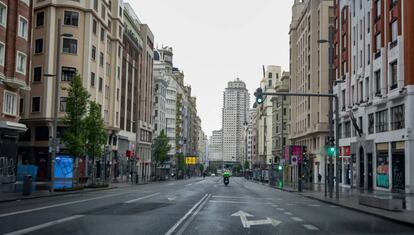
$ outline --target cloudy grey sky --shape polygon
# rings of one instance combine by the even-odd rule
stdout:
[[[257,87],[262,77],[262,65],[280,65],[285,70],[289,70],[289,39],[288,34],[293,0],[125,0],[131,4],[141,21],[149,25],[155,36],[155,45],[161,46],[165,45],[173,47],[174,53],[174,66],[183,70],[185,74],[185,82],[192,86],[193,95],[197,97],[198,113],[202,120],[203,129],[209,137],[212,131],[221,128],[221,113],[223,92],[228,82],[238,77],[246,83],[251,95]]]

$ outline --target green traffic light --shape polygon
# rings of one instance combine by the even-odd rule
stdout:
[[[260,98],[258,98],[257,101],[258,104],[262,104],[263,102],[264,101]]]
[[[335,151],[336,153],[335,148],[336,147],[328,147],[328,152],[327,150],[328,156],[335,156]]]
[[[279,172],[280,171],[284,168],[280,165],[278,167]]]

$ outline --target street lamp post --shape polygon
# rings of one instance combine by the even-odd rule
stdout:
[[[335,121],[336,127],[335,138],[334,137],[333,128],[333,101],[331,96],[329,99],[329,140],[330,138],[329,144],[334,139],[335,139],[335,155],[336,161],[335,160],[336,172],[336,199],[339,199],[339,151],[338,153],[339,147],[339,135],[338,131],[339,115],[339,104],[338,97],[335,101]],[[329,29],[329,40],[321,39],[317,42],[321,44],[324,43],[328,43],[329,45],[328,57],[329,67],[328,71],[329,79],[329,94],[333,94],[333,88],[334,84],[343,82],[345,81],[337,81],[339,80],[334,81],[333,76],[333,72],[334,66],[333,61],[334,53],[333,38],[334,30],[334,26],[330,24]],[[333,174],[334,176],[333,167],[333,159],[332,156],[329,160],[329,194],[330,198],[334,197],[333,196]],[[326,173],[325,175],[325,197],[326,195]],[[325,165],[326,163],[326,155],[325,157]]]
[[[61,31],[61,19],[58,19],[57,23],[56,52],[56,61],[55,74],[44,74],[45,77],[55,77],[55,85],[54,89],[55,91],[54,95],[55,100],[54,107],[53,128],[51,152],[51,182],[50,191],[54,193],[54,184],[55,180],[54,171],[54,167],[57,151],[58,146],[57,133],[58,121],[59,103],[60,81],[61,77],[60,68],[61,60],[60,62],[61,44],[61,38],[64,37],[70,38],[74,35],[66,33],[62,34]]]

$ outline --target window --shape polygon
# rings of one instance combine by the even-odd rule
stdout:
[[[95,62],[96,58],[96,47],[94,46],[92,46],[91,56],[92,60],[94,60]]]
[[[94,0],[93,5],[94,10],[97,11],[98,11],[98,0]]]
[[[377,20],[380,19],[381,15],[381,8],[382,10],[381,5],[381,0],[377,0],[375,4],[376,4],[376,12]]]
[[[77,40],[68,38],[63,38],[63,51],[64,53],[77,54]]]
[[[4,114],[16,116],[17,114],[17,96],[15,93],[11,93],[11,92],[6,91],[4,92],[3,105],[3,112]]]
[[[65,11],[64,14],[64,25],[77,26],[78,26],[79,22],[79,13],[77,12],[69,11]]]
[[[368,76],[365,80],[365,98],[366,96],[369,100],[369,95],[370,85],[369,78]]]
[[[31,111],[34,112],[40,112],[40,97],[32,97],[32,106]]]
[[[272,86],[272,80],[268,80],[268,85],[270,89]]]
[[[374,132],[374,114],[372,113],[368,115],[368,132],[369,134],[373,134]]]
[[[370,24],[371,13],[369,11],[367,14],[367,32],[370,33],[370,29],[371,25],[370,26],[371,22]]]
[[[38,12],[36,15],[36,27],[39,27],[44,25],[44,14],[45,16],[44,12]]]
[[[375,37],[376,46],[375,51],[377,53],[380,51],[381,47],[381,33],[378,33]]]
[[[105,30],[102,26],[101,28],[100,35],[100,40],[103,41],[105,40]]]
[[[398,32],[398,20],[394,20],[391,24],[391,41],[392,43],[397,42]]]
[[[398,106],[391,108],[391,126],[392,130],[396,130],[405,128],[405,118],[404,105],[399,105],[401,106]]]
[[[379,70],[377,71],[376,71],[374,75],[375,77],[375,95],[377,95],[381,94],[381,71]]]
[[[90,83],[91,87],[95,87],[95,74],[96,73],[92,72],[91,73]]]
[[[268,78],[272,78],[272,73],[268,73]]]
[[[98,86],[99,91],[103,92],[102,91],[103,87],[103,78],[101,77],[99,77],[99,85],[98,83],[99,87]]]
[[[5,46],[1,41],[0,43],[0,65],[4,65],[5,51]]]
[[[42,67],[34,67],[33,74],[33,82],[40,82],[42,77]]]
[[[99,64],[102,68],[103,67],[104,61],[104,55],[101,51],[100,53],[100,59]]]
[[[97,22],[94,18],[92,24],[92,29],[95,36],[97,33]]]
[[[28,35],[28,23],[27,19],[23,18],[25,17],[19,16],[18,34],[18,36],[19,36],[23,38],[27,39]]]
[[[370,44],[368,44],[367,49],[367,58],[368,56],[367,60],[367,64],[370,65],[371,55],[371,48]]]
[[[346,108],[346,97],[345,90],[342,90],[342,110],[344,111]]]
[[[351,137],[351,125],[350,121],[344,123],[344,128],[345,138],[347,138]]]
[[[23,74],[26,74],[26,63],[27,57],[24,53],[18,52],[17,51],[16,64],[16,71]]]
[[[69,98],[65,97],[60,97],[60,112],[66,112],[67,104],[67,99]]]
[[[5,27],[6,27],[7,15],[7,8],[5,4],[4,6],[4,4],[0,2],[0,25],[4,26]]]
[[[360,103],[363,102],[363,83],[362,79],[359,83],[359,101]]]
[[[35,42],[35,52],[33,53],[38,54],[43,52],[43,39],[36,39]]]
[[[376,128],[376,132],[379,133],[388,131],[388,110],[384,110],[376,113],[376,124],[377,122]]]
[[[390,64],[391,80],[391,85],[390,89],[392,90],[398,87],[398,83],[397,85],[398,80],[398,76],[397,71],[398,73],[397,65],[397,61],[394,62]]]
[[[106,14],[106,9],[104,4],[102,4],[101,7],[101,16],[103,19],[104,20],[105,20]]]
[[[19,107],[19,112],[20,114],[24,113],[24,98],[20,98]]]
[[[76,75],[76,68],[70,67],[62,67],[61,80],[62,81],[70,81],[74,79]]]
[[[338,135],[339,139],[343,138],[342,129],[342,125],[340,122],[338,125]]]

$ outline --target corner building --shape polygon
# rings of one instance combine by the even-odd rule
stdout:
[[[37,181],[50,181],[51,156],[49,152],[49,147],[52,143],[53,132],[57,131],[57,137],[61,138],[64,128],[60,123],[57,130],[53,131],[54,103],[59,101],[59,119],[64,117],[66,109],[67,91],[63,90],[68,87],[70,81],[78,74],[82,77],[84,86],[91,95],[90,99],[95,101],[100,105],[102,115],[108,135],[107,145],[110,150],[108,161],[112,161],[117,153],[117,136],[119,129],[119,121],[117,117],[119,110],[119,102],[116,98],[116,92],[120,85],[121,71],[123,22],[123,8],[122,1],[114,0],[69,1],[65,0],[46,0],[42,1],[34,1],[33,25],[32,61],[30,67],[30,82],[31,90],[22,97],[22,122],[28,126],[28,131],[20,137],[19,143],[18,156],[20,160],[38,166]],[[73,37],[61,36],[60,56],[61,66],[58,70],[61,74],[61,88],[58,101],[54,92],[55,82],[55,77],[47,77],[43,74],[56,74],[57,24],[60,18],[62,25],[61,34],[71,34]],[[88,158],[76,159],[74,178],[88,175]],[[68,153],[60,142],[60,154]]]
[[[341,169],[338,173],[343,186],[370,190],[414,193],[414,142],[411,131],[414,125],[414,68],[413,64],[414,54],[413,41],[414,37],[413,22],[414,2],[410,0],[383,0],[351,1],[335,0],[335,33],[334,37],[335,53],[335,78],[344,82],[337,85],[334,90],[340,98],[339,108],[340,112],[339,135]]]

